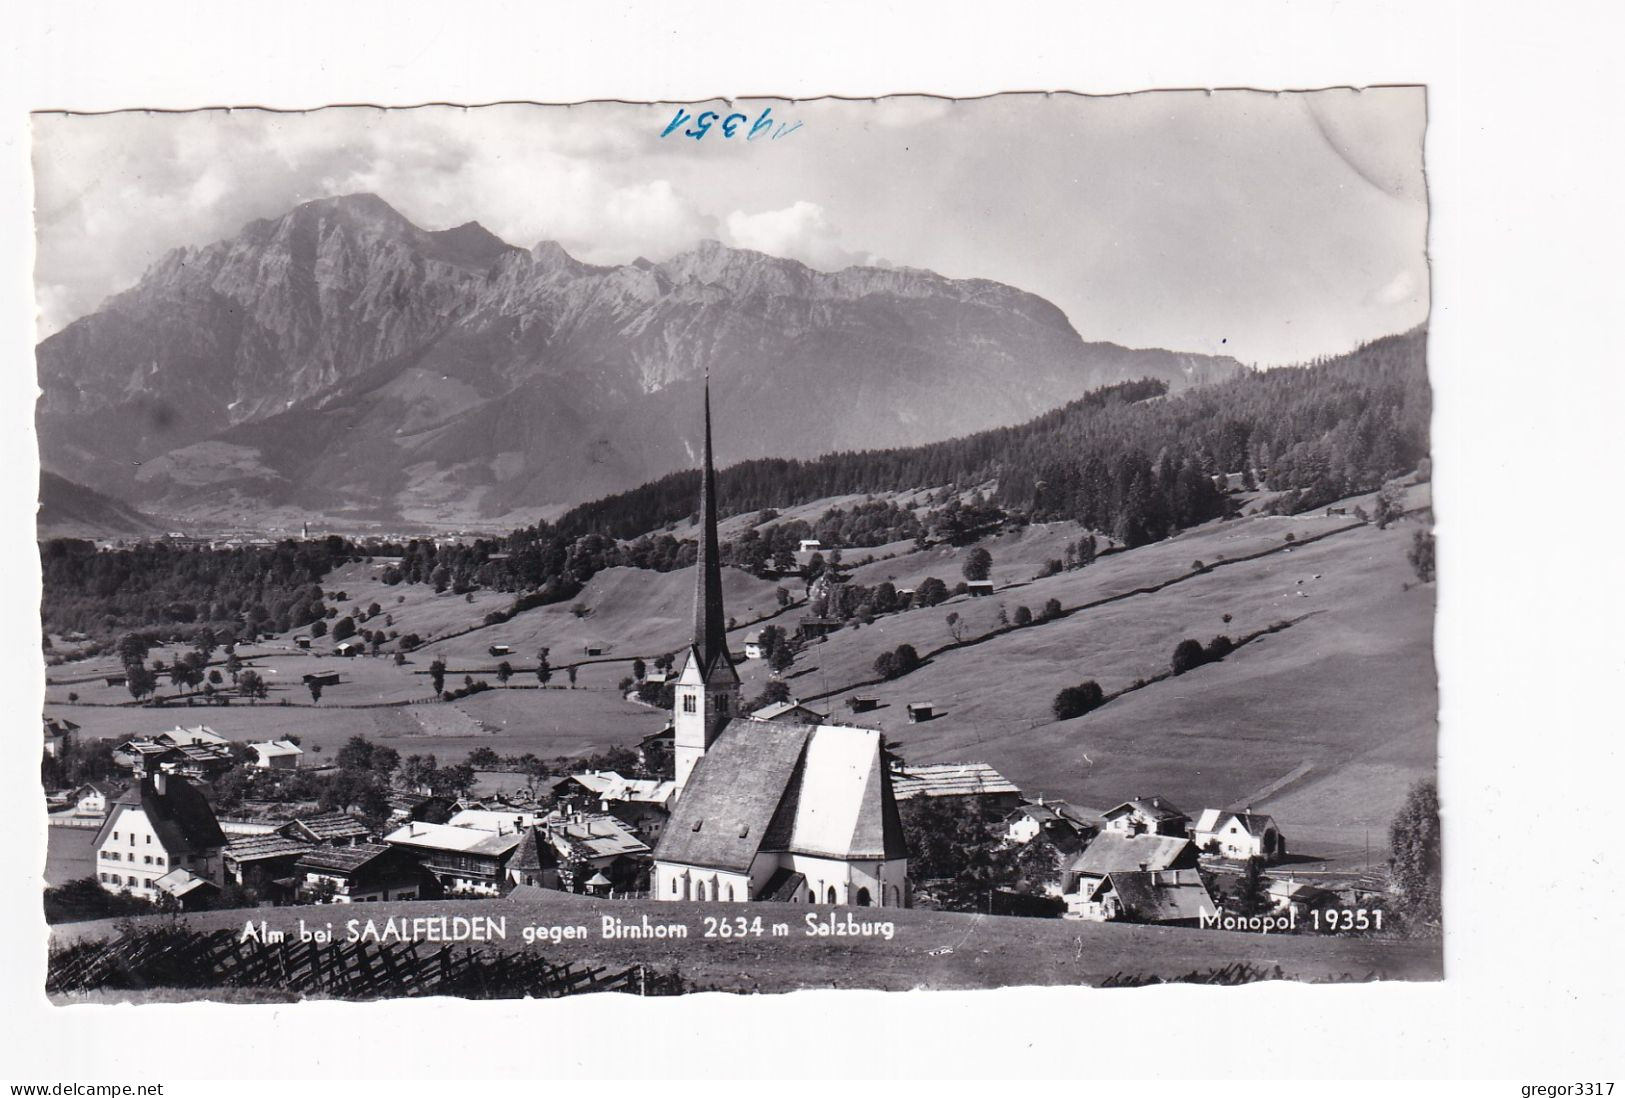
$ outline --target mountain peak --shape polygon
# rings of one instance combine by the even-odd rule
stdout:
[[[581,265],[559,242],[552,240],[542,240],[531,249],[530,254],[537,265],[549,270],[569,269]]]

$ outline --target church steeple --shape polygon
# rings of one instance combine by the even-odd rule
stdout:
[[[674,776],[679,796],[696,764],[702,759],[738,709],[740,680],[728,649],[720,567],[708,376],[704,392],[704,428],[693,635],[690,652],[674,691]]]
[[[712,431],[709,392],[709,378],[707,373],[704,392],[704,434],[700,500],[693,643],[703,677],[709,679],[716,669],[719,660],[732,666],[727,647],[717,528],[715,473],[713,465]]]

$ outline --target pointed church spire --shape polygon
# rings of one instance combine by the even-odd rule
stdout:
[[[698,657],[702,676],[708,679],[720,660],[732,666],[727,650],[717,528],[715,472],[713,466],[712,436],[709,394],[709,374],[707,369],[704,394],[704,435],[698,545],[693,646]]]

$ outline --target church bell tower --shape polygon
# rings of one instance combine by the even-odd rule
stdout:
[[[686,662],[676,684],[673,719],[675,780],[679,797],[693,769],[738,710],[740,681],[727,646],[719,557],[708,375],[704,394],[704,431],[693,638]]]

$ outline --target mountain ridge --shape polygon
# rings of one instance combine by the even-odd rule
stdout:
[[[1084,342],[1059,308],[1037,295],[985,279],[953,279],[920,269],[853,266],[834,272],[708,240],[663,261],[604,266],[583,263],[553,240],[516,248],[473,221],[439,231],[421,229],[376,195],[351,195],[305,202],[280,217],[250,222],[233,238],[167,252],[135,285],[39,344],[39,426],[45,467],[130,502],[194,521],[244,522],[303,514],[436,524],[515,518],[633,486],[693,463],[698,382],[708,373],[716,384],[718,416],[731,424],[724,461],[920,443],[1022,421],[1104,384],[1145,376],[1167,380],[1176,389],[1233,376],[1244,368],[1233,359]]]

